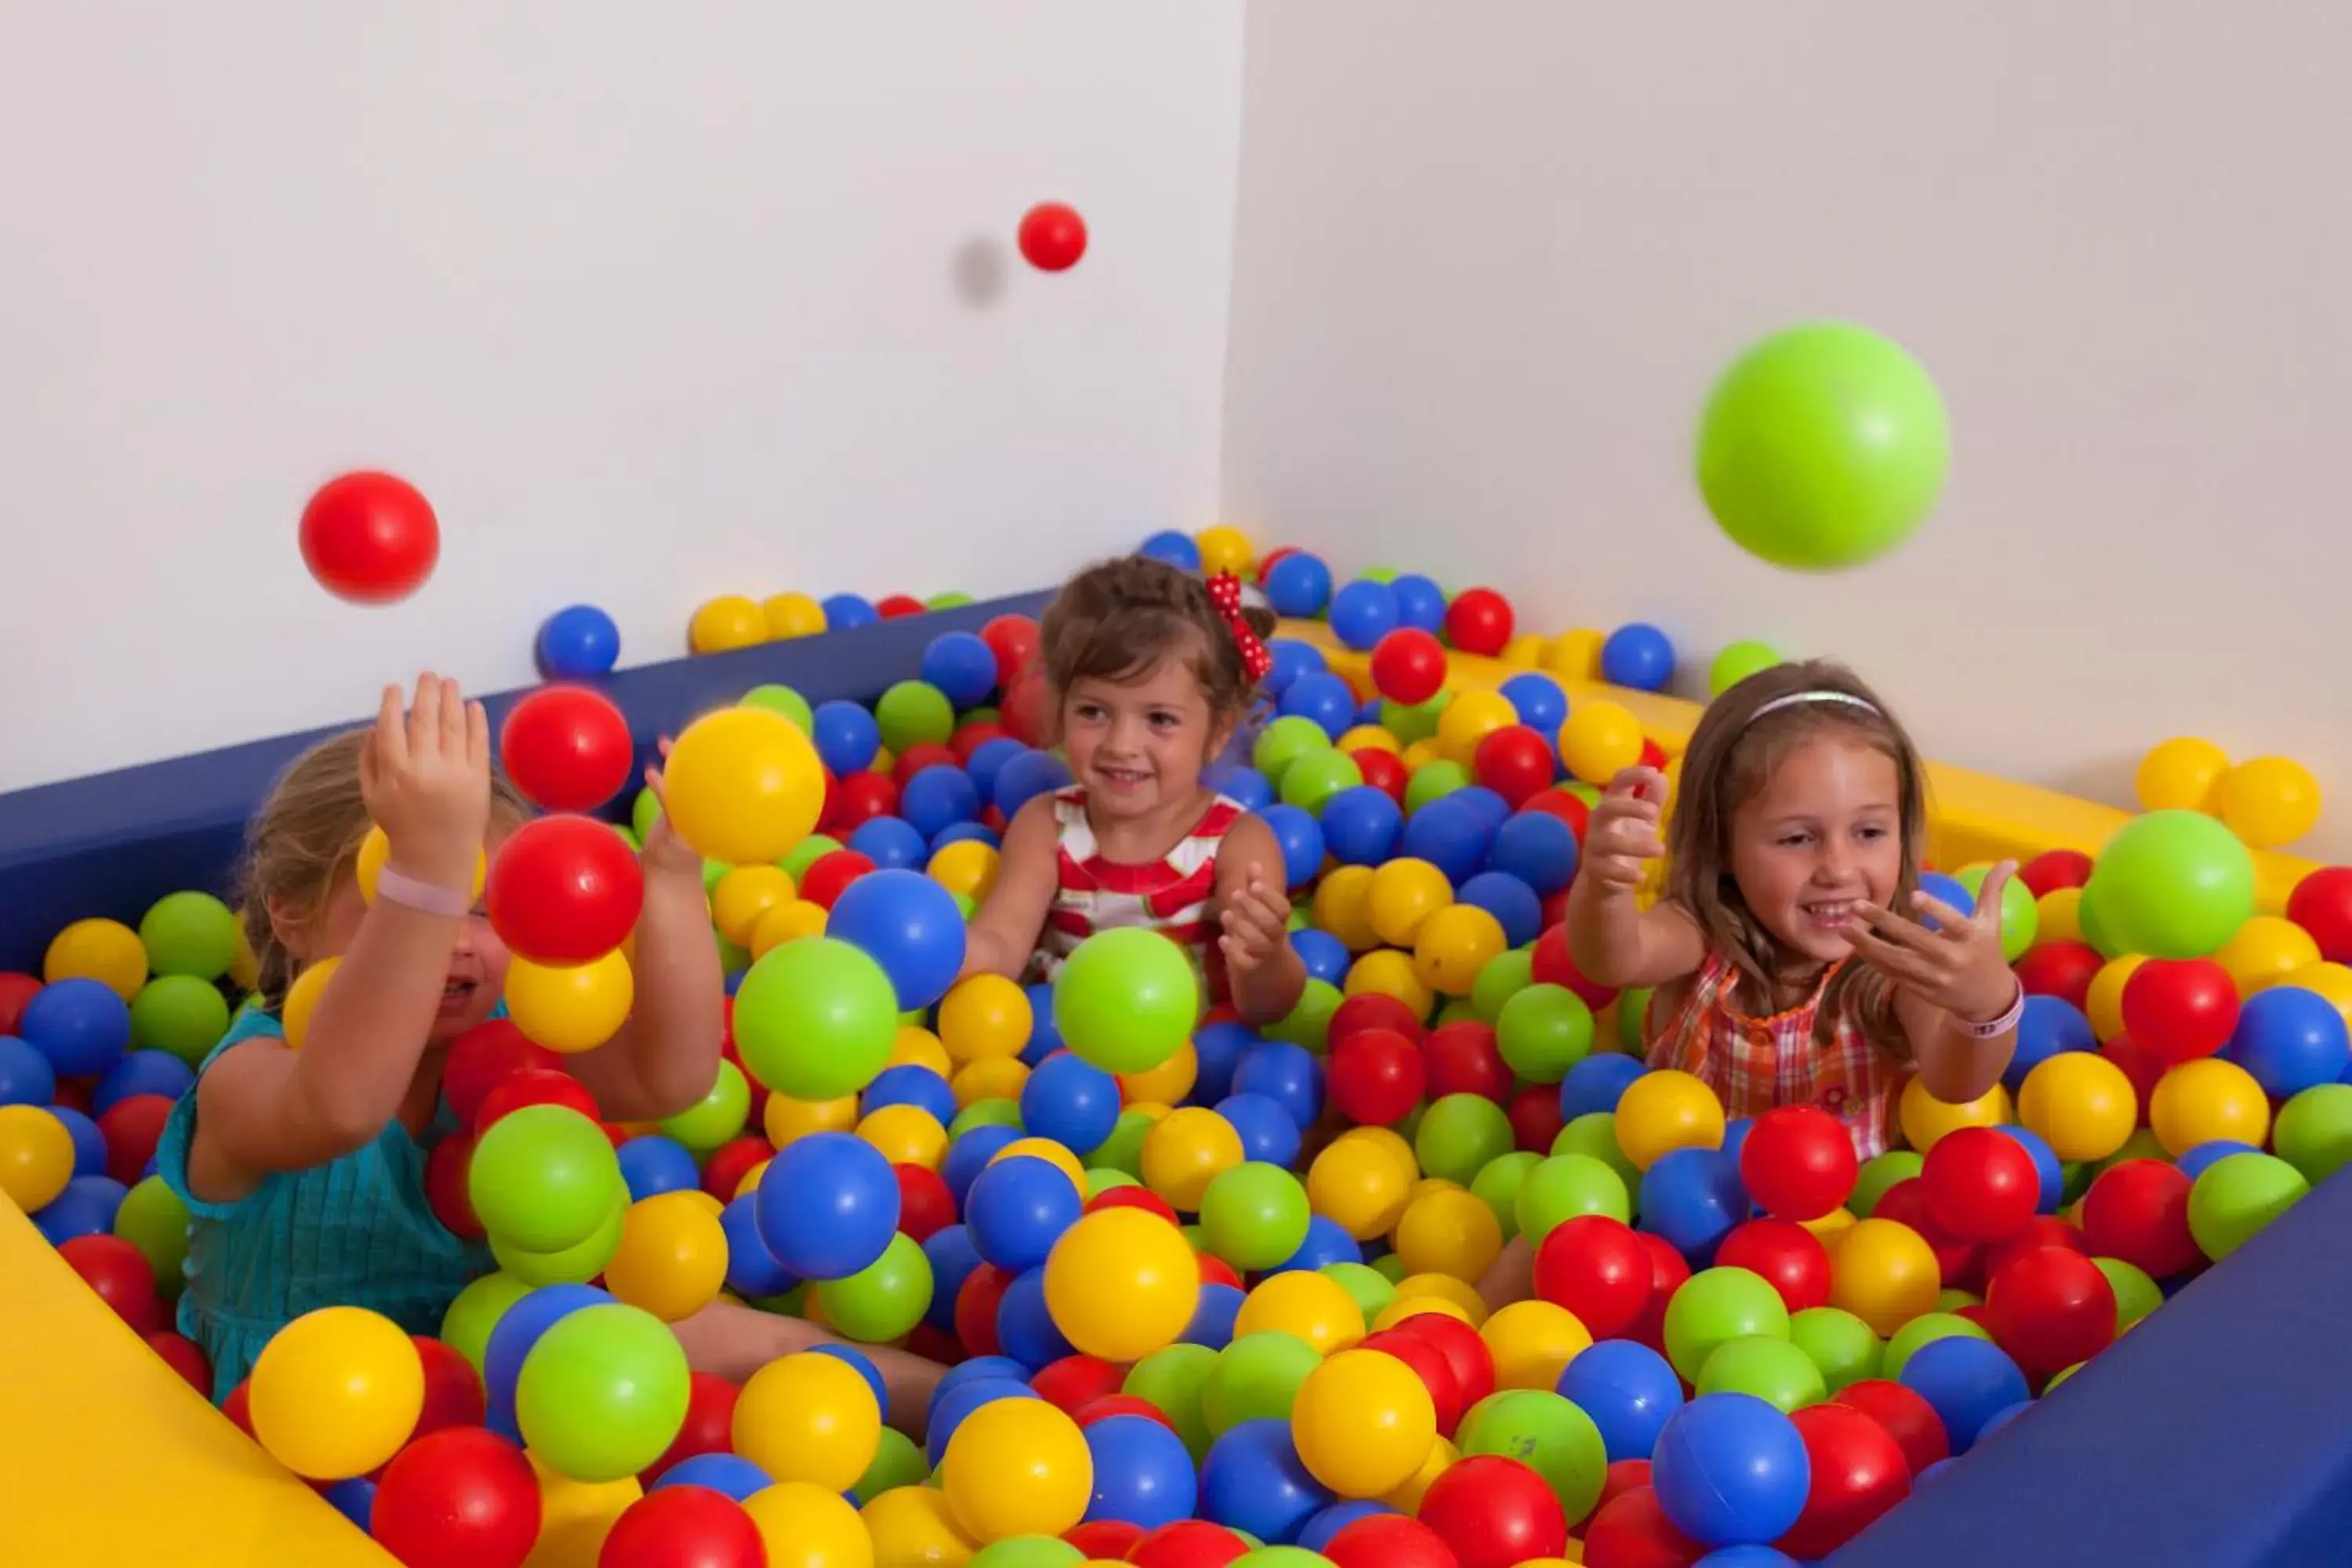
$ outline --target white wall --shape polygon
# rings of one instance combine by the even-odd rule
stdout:
[[[484,689],[525,682],[538,620],[575,599],[601,603],[621,622],[626,664],[677,656],[691,606],[716,592],[1021,590],[1162,525],[1199,525],[1213,509],[1240,85],[1241,0],[698,0],[694,5],[495,0],[84,0],[0,7],[0,483],[8,590],[0,611],[0,789],[331,721],[365,710],[379,683],[429,662]],[[419,483],[441,512],[445,555],[430,587],[402,607],[364,611],[331,601],[302,573],[294,526],[312,487],[352,466],[385,466]],[[1090,221],[1093,247],[1073,273],[1035,275],[1010,251],[1019,216],[1038,199],[1067,199]]]
[[[2352,725],[2345,722],[2352,548],[2339,473],[2352,407],[2352,122],[2340,85],[2352,11],[2278,0],[2229,5],[1859,4],[1840,0],[1601,5],[1542,0],[1280,0],[1250,7],[1224,472],[1226,511],[1260,532],[1327,548],[1344,564],[1423,565],[1455,585],[1491,581],[1548,626],[1655,619],[1699,658],[1741,635],[1849,659],[1899,705],[1933,756],[2126,803],[2138,753],[2168,733],[2208,733],[2240,756],[2282,752],[2310,763],[2335,796],[2306,852],[2352,857]],[[1905,342],[1940,383],[1954,425],[1954,468],[1943,508],[1900,553],[1865,571],[1825,579],[1780,574],[1738,553],[1706,518],[1690,475],[1696,414],[1713,378],[1747,342],[1789,322],[1827,316],[1856,320]]]

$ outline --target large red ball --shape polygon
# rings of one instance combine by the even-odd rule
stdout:
[[[1820,1218],[1838,1209],[1852,1194],[1859,1171],[1851,1134],[1836,1117],[1814,1106],[1793,1105],[1769,1110],[1756,1119],[1740,1148],[1739,1165],[1742,1181],[1755,1203],[1776,1218],[1800,1222]]]
[[[677,1486],[647,1491],[621,1512],[599,1551],[596,1568],[765,1568],[769,1557],[758,1525],[738,1501],[723,1493],[706,1487]]]
[[[1743,1222],[1722,1238],[1713,1266],[1745,1268],[1772,1284],[1790,1312],[1829,1305],[1832,1269],[1828,1253],[1821,1240],[1798,1223],[1766,1216]]]
[[[70,1238],[58,1247],[58,1255],[106,1305],[142,1337],[164,1328],[163,1315],[152,1265],[136,1246],[121,1237],[106,1234],[89,1234]]]
[[[2192,1179],[2170,1162],[2150,1158],[2124,1161],[2097,1175],[2084,1194],[2080,1210],[2084,1236],[2092,1254],[2121,1259],[2160,1279],[2192,1268],[2201,1256],[2189,1229],[2188,1215]]]
[[[410,1435],[409,1442],[446,1428],[484,1425],[486,1417],[486,1393],[481,1376],[463,1354],[439,1340],[422,1335],[412,1335],[424,1371],[425,1394],[418,1419]]]
[[[443,1095],[461,1125],[470,1125],[477,1120],[484,1098],[510,1074],[528,1069],[561,1070],[562,1056],[528,1039],[510,1019],[492,1019],[466,1031],[453,1042],[443,1072]]]
[[[1502,1105],[1515,1087],[1515,1075],[1503,1058],[1491,1025],[1466,1019],[1442,1026],[1429,1033],[1422,1044],[1426,1095],[1433,1100],[1454,1093],[1475,1093]]]
[[[1989,1243],[2002,1241],[2021,1230],[2032,1219],[2040,1200],[2040,1173],[2032,1155],[2020,1141],[1992,1127],[1964,1127],[1941,1137],[1926,1154],[1919,1177],[1929,1215],[1950,1234],[1964,1241]]]
[[[2120,998],[2125,1034],[2169,1065],[2212,1055],[2227,1043],[2239,1020],[2240,1000],[2235,984],[2226,968],[2211,959],[2146,960],[2126,979]]]
[[[644,874],[636,855],[610,826],[583,816],[555,814],[528,822],[509,837],[490,863],[485,891],[490,923],[511,951],[535,963],[562,966],[588,963],[617,949],[634,929],[643,903]]]
[[[2091,1258],[2064,1247],[2045,1247],[2031,1249],[2005,1262],[1989,1279],[1984,1302],[1985,1326],[2029,1377],[2038,1381],[2098,1352],[2114,1340],[2118,1309],[2112,1284]]]
[[[2313,938],[2326,962],[2352,964],[2352,867],[2325,867],[2305,875],[2293,890],[2285,909],[2286,917]]]
[[[1421,1101],[1427,1081],[1421,1050],[1407,1037],[1388,1028],[1360,1029],[1331,1045],[1327,1065],[1327,1087],[1331,1104],[1352,1123],[1388,1126],[1404,1119]]]
[[[1897,1381],[1870,1378],[1851,1384],[1832,1396],[1832,1402],[1862,1411],[1886,1430],[1902,1451],[1914,1479],[1927,1467],[1949,1456],[1948,1437],[1941,1418],[1925,1396]]]
[[[1251,1551],[1249,1545],[1227,1528],[1206,1521],[1188,1520],[1169,1523],[1150,1531],[1129,1552],[1128,1562],[1136,1568],[1221,1568]]]
[[[520,1568],[539,1536],[542,1515],[541,1493],[535,1473],[519,1447],[483,1427],[448,1427],[409,1445],[388,1464],[378,1481],[373,1507],[371,1532],[375,1542],[408,1568]]]
[[[1047,272],[1061,272],[1076,265],[1087,249],[1087,233],[1084,221],[1073,208],[1060,202],[1045,202],[1034,206],[1023,216],[1018,228],[1018,245],[1024,258],[1035,268]]]
[[[1536,1470],[1517,1459],[1493,1455],[1474,1455],[1459,1459],[1436,1477],[1423,1495],[1417,1517],[1451,1549],[1461,1568],[1510,1568],[1529,1559],[1564,1555],[1569,1527],[1557,1494]],[[1363,1559],[1366,1568],[1377,1568],[1371,1559]]]
[[[1368,667],[1375,689],[1386,699],[1409,707],[1428,700],[1443,689],[1448,665],[1444,648],[1435,637],[1416,627],[1401,627],[1384,634],[1374,647]]]
[[[362,471],[344,474],[321,487],[305,506],[299,527],[299,552],[312,577],[331,593],[349,601],[379,605],[403,599],[425,583],[437,561],[441,537],[436,514],[425,497],[406,481],[383,472]]]
[[[1555,774],[1556,754],[1550,742],[1530,726],[1511,723],[1489,732],[1479,742],[1474,755],[1474,769],[1478,784],[1501,796],[1514,809],[1550,787]]]
[[[2037,899],[2053,890],[2082,887],[2087,884],[2093,869],[2093,858],[2080,850],[2058,849],[2044,852],[2024,862],[2018,871],[2018,878]]]
[[[1651,1301],[1654,1268],[1649,1248],[1633,1228],[1608,1215],[1584,1215],[1569,1217],[1548,1233],[1535,1249],[1532,1267],[1534,1295],[1571,1312],[1596,1341],[1624,1334],[1637,1322]]]
[[[1451,1438],[1466,1406],[1462,1400],[1460,1381],[1444,1352],[1432,1340],[1393,1327],[1368,1334],[1356,1348],[1380,1351],[1404,1363],[1430,1392],[1439,1436]]]
[[[2050,995],[2067,1001],[2080,1010],[2084,1005],[2091,984],[2106,961],[2087,943],[2062,942],[2039,943],[2023,953],[2012,967],[2027,994]]]
[[[1490,588],[1474,587],[1463,591],[1451,601],[1444,620],[1445,634],[1454,647],[1471,654],[1492,658],[1501,655],[1512,638],[1516,618],[1510,603],[1502,595]]]
[[[1808,1406],[1790,1415],[1810,1459],[1811,1480],[1802,1514],[1778,1543],[1781,1552],[1808,1560],[1825,1557],[1908,1495],[1913,1476],[1903,1448],[1886,1428],[1862,1410],[1833,1402]]]
[[[1707,1549],[1682,1533],[1666,1516],[1653,1487],[1643,1486],[1624,1492],[1601,1508],[1588,1524],[1583,1540],[1584,1562],[1588,1568],[1688,1568],[1706,1554]]]
[[[635,754],[627,722],[616,705],[601,692],[580,686],[554,685],[530,692],[513,707],[500,728],[499,763],[517,789],[544,810],[591,813],[612,800],[629,782]]]
[[[678,1434],[667,1450],[641,1473],[641,1482],[649,1486],[673,1467],[698,1454],[732,1452],[732,1418],[740,1392],[739,1385],[714,1373],[698,1371],[690,1373],[688,1408]]]

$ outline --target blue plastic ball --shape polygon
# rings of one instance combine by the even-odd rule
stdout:
[[[1554,678],[1537,671],[1527,671],[1510,677],[1496,689],[1512,703],[1520,721],[1549,738],[1555,736],[1568,716],[1569,705],[1565,691]]]
[[[977,787],[962,767],[941,763],[919,770],[902,787],[898,814],[928,841],[954,826],[975,821],[982,806]]]
[[[1068,786],[1072,778],[1067,764],[1052,753],[1032,748],[1002,763],[993,779],[992,803],[1008,822],[1034,797]]]
[[[756,1193],[747,1193],[729,1202],[721,1211],[720,1222],[728,1250],[726,1282],[729,1289],[748,1300],[785,1294],[802,1281],[771,1254],[757,1227]]]
[[[1360,578],[1341,587],[1331,600],[1328,619],[1332,632],[1345,647],[1360,651],[1368,651],[1402,623],[1398,597],[1391,585]]]
[[[1095,1486],[1084,1520],[1117,1520],[1150,1530],[1191,1517],[1197,1502],[1198,1485],[1192,1459],[1181,1438],[1162,1422],[1142,1415],[1115,1415],[1091,1423],[1083,1433],[1092,1458]]]
[[[1136,554],[1159,562],[1183,572],[1197,574],[1202,570],[1202,561],[1197,542],[1189,535],[1177,530],[1163,530],[1149,536],[1137,547]]]
[[[756,1190],[755,1217],[759,1232],[774,1258],[803,1279],[839,1279],[865,1268],[882,1257],[900,1218],[900,1191],[889,1160],[874,1145],[850,1132],[828,1131],[808,1134],[793,1141],[770,1160]]]
[[[2323,995],[2297,985],[2277,984],[2245,1000],[2234,1030],[2221,1054],[2251,1074],[2273,1101],[2283,1100],[2315,1085],[2336,1081],[2352,1063],[2352,1037],[2338,1009]]]
[[[1750,1204],[1741,1181],[1737,1158],[1719,1149],[1687,1147],[1670,1151],[1642,1173],[1638,1205],[1640,1227],[1658,1235],[1696,1264],[1708,1256],[1729,1230],[1748,1217]]]
[[[1344,942],[1329,932],[1309,927],[1294,930],[1287,933],[1287,939],[1294,951],[1297,952],[1309,977],[1322,980],[1336,986],[1340,984],[1353,960]]]
[[[1202,1517],[1274,1543],[1291,1540],[1311,1517],[1337,1500],[1314,1478],[1298,1457],[1286,1420],[1268,1417],[1239,1422],[1215,1439],[1201,1466],[1199,1510]]]
[[[1022,1124],[1028,1135],[1051,1139],[1081,1156],[1092,1152],[1111,1136],[1122,1107],[1122,1092],[1116,1076],[1075,1056],[1066,1053],[1049,1058],[1034,1068],[1023,1084],[1019,1099]]]
[[[2012,1095],[2021,1089],[2026,1074],[2049,1058],[2065,1051],[2095,1051],[2099,1047],[2095,1034],[2084,1012],[2063,997],[2042,994],[2028,994],[2018,1026],[2013,1054],[2002,1078]]]
[[[54,981],[35,993],[20,1011],[17,1035],[43,1054],[58,1075],[68,1077],[103,1075],[123,1058],[131,1037],[129,1007],[118,994],[99,980],[76,977]]]
[[[855,879],[835,900],[826,922],[826,934],[861,949],[889,975],[902,1011],[928,1007],[943,996],[960,973],[965,958],[966,927],[961,909],[946,888],[919,871],[878,868]]]
[[[1674,675],[1675,651],[1669,639],[1656,626],[1643,623],[1633,623],[1617,628],[1603,642],[1600,667],[1604,682],[1645,691],[1663,690]]]
[[[1283,716],[1304,717],[1316,723],[1335,741],[1354,723],[1358,705],[1352,689],[1343,678],[1327,671],[1302,673],[1280,696],[1276,708]]]
[[[2031,1396],[2026,1379],[2013,1360],[1995,1343],[1973,1338],[1958,1336],[1930,1342],[1915,1351],[1901,1369],[1897,1380],[1924,1397],[1941,1418],[1953,1455],[1964,1454],[1975,1442],[1988,1421],[2000,1411]]]
[[[966,1194],[962,1217],[982,1258],[998,1268],[1017,1272],[1043,1264],[1055,1243],[1078,1218],[1083,1205],[1077,1191],[1061,1167],[1035,1156],[1017,1154],[992,1162],[982,1171]]]
[[[1326,848],[1334,858],[1347,865],[1378,866],[1394,856],[1403,837],[1405,823],[1403,810],[1387,792],[1368,784],[1339,790],[1325,802],[1318,818]]]
[[[872,602],[859,595],[844,593],[826,597],[820,603],[828,633],[838,633],[860,629],[879,623],[879,612]]]
[[[1608,1459],[1650,1458],[1664,1424],[1685,1403],[1679,1378],[1663,1354],[1635,1341],[1617,1339],[1601,1341],[1575,1356],[1559,1376],[1557,1392],[1586,1412],[1601,1433]]]
[[[1328,565],[1318,557],[1305,552],[1294,552],[1276,560],[1266,572],[1263,586],[1270,607],[1279,616],[1290,618],[1307,618],[1322,615],[1330,599],[1334,581]]]
[[[916,1063],[903,1063],[884,1068],[862,1092],[859,1109],[863,1116],[888,1105],[912,1105],[929,1113],[943,1126],[953,1121],[959,1108],[956,1097],[947,1079],[934,1069]]]
[[[844,847],[866,856],[878,868],[919,870],[927,862],[929,850],[926,837],[904,818],[886,816],[870,818],[852,831]]]
[[[616,624],[607,613],[593,605],[573,605],[553,613],[541,626],[534,643],[535,664],[544,679],[551,680],[584,680],[608,674],[615,668],[620,651],[620,637]]]
[[[648,1490],[680,1485],[704,1487],[740,1502],[773,1484],[772,1479],[756,1464],[732,1452],[703,1452],[689,1456],[662,1473],[652,1484]]]
[[[935,637],[923,651],[919,664],[920,679],[938,689],[959,710],[979,706],[995,688],[998,671],[995,654],[979,636],[966,631],[949,631]]]
[[[28,1043],[15,1036],[0,1036],[0,1105],[22,1104],[47,1107],[55,1096],[56,1075],[47,1058]]]
[[[701,1175],[692,1153],[675,1140],[658,1133],[630,1138],[617,1152],[617,1161],[632,1203],[669,1192],[698,1190]]]
[[[880,730],[871,712],[859,704],[845,700],[830,700],[818,704],[812,713],[812,741],[822,763],[837,777],[866,770],[879,754]]]
[[[1283,871],[1286,888],[1305,887],[1319,872],[1326,851],[1325,838],[1316,818],[1303,808],[1286,804],[1270,806],[1256,815],[1272,832],[1283,857]]]
[[[1560,1085],[1561,1117],[1565,1122],[1580,1116],[1602,1111],[1612,1111],[1626,1088],[1647,1070],[1642,1058],[1612,1051],[1595,1051],[1571,1066]]]
[[[1528,883],[1507,871],[1490,869],[1469,878],[1456,890],[1456,902],[1482,909],[1493,915],[1503,931],[1507,945],[1516,948],[1532,943],[1542,931],[1542,900]]]
[[[1580,858],[1573,831],[1563,819],[1545,811],[1525,811],[1513,816],[1497,828],[1488,857],[1489,867],[1518,878],[1543,898],[1567,888],[1577,868]]]
[[[1245,1160],[1288,1169],[1299,1153],[1303,1140],[1301,1126],[1285,1103],[1263,1092],[1244,1091],[1230,1095],[1217,1102],[1213,1110],[1232,1125],[1241,1140]]]
[[[1319,1065],[1314,1056],[1303,1047],[1285,1041],[1266,1041],[1252,1047],[1244,1054],[1233,1075],[1233,1089],[1239,1094],[1261,1094],[1279,1104],[1301,1131],[1313,1126],[1321,1114],[1324,1089]]]
[[[1433,633],[1444,628],[1447,599],[1441,586],[1429,577],[1416,574],[1401,574],[1389,584],[1397,600],[1399,625]]]
[[[1787,1532],[1802,1512],[1811,1482],[1810,1458],[1799,1431],[1785,1415],[1763,1399],[1738,1392],[1699,1394],[1669,1417],[1661,1431],[1652,1462],[1652,1481],[1662,1510],[1687,1537],[1706,1547],[1768,1543]]]

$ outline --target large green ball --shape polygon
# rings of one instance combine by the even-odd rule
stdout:
[[[1792,328],[1765,338],[1737,359],[1715,386],[1700,418],[1696,452],[1696,480],[1709,510],[1735,544],[1773,565],[1801,570],[1840,570],[1866,563],[1902,543],[1934,508],[1949,462],[1949,430],[1941,397],[1923,369],[1898,344],[1858,326],[1822,322]]]
[[[238,921],[225,902],[210,894],[190,890],[168,894],[151,907],[140,922],[138,935],[147,952],[151,972],[157,975],[190,976],[208,982],[225,975],[235,958]]]
[[[2271,1155],[2250,1152],[2226,1156],[2206,1168],[2196,1179],[2189,1194],[2188,1217],[2192,1238],[2210,1259],[2218,1262],[2233,1253],[2307,1194],[2310,1185],[2293,1164]]]
[[[499,1118],[480,1134],[467,1168],[467,1189],[476,1215],[488,1233],[512,1247],[537,1253],[559,1252],[584,1242],[603,1226],[617,1202],[625,1200],[625,1188],[612,1142],[600,1125],[569,1107],[549,1104],[526,1105]]]
[[[844,1278],[816,1282],[814,1288],[827,1321],[847,1338],[871,1343],[886,1342],[911,1331],[921,1320],[932,1299],[934,1278],[928,1256],[911,1236],[899,1231],[891,1237],[881,1256],[865,1268]]]
[[[772,1091],[806,1101],[835,1099],[862,1090],[885,1067],[899,1029],[898,1001],[890,979],[880,964],[861,950],[840,939],[819,936],[782,943],[754,962],[738,988],[733,1013],[733,1034],[742,1060],[753,1078]]]
[[[2167,960],[2204,957],[2222,947],[2254,911],[2254,871],[2250,851],[2227,826],[2198,811],[2168,810],[2140,815],[2119,830],[2097,857],[2084,900],[2095,904],[2102,931],[2127,952]]]
[[[639,1309],[616,1303],[582,1308],[549,1327],[524,1358],[516,1387],[514,1414],[530,1452],[559,1474],[574,1480],[598,1484],[635,1475],[663,1455],[684,1425],[690,1388],[688,1361],[679,1342],[663,1321]]]
[[[1201,1012],[1201,982],[1183,949],[1163,934],[1142,927],[1121,927],[1099,931],[1085,939],[1069,957],[1054,984],[1054,1020],[1066,1046],[1082,1059],[1114,1074],[1138,1074],[1162,1066],[1190,1037]]]

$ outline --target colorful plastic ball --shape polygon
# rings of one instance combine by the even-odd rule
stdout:
[[[423,585],[437,563],[441,537],[437,519],[429,502],[412,484],[387,473],[357,470],[330,480],[313,494],[303,510],[297,532],[304,565],[317,582],[334,595],[357,604],[388,604],[406,597]]]
[[[1601,650],[1601,679],[1610,684],[1649,692],[1664,690],[1673,678],[1675,656],[1672,643],[1658,627],[1643,623],[1632,623],[1618,628],[1604,640]]]
[[[2254,910],[2253,868],[2247,849],[2224,825],[2198,812],[2175,810],[2147,813],[2127,823],[2101,852],[2085,894],[2085,916],[2095,903],[2099,920],[2122,952],[2158,958],[2202,957],[2221,948]]]
[[[371,1510],[370,1531],[376,1543],[404,1565],[449,1564],[456,1568],[520,1568],[540,1536],[543,1516],[541,1489],[532,1468],[518,1446],[479,1426],[459,1426],[429,1433],[405,1447],[383,1470]]]
[[[2241,1153],[2218,1160],[2195,1178],[2189,1199],[2188,1222],[2196,1243],[2207,1258],[2218,1262],[2244,1245],[2308,1193],[2309,1184],[2295,1168],[2284,1160],[2262,1153]]]
[[[365,1474],[383,1465],[406,1442],[424,1407],[425,1376],[415,1346],[400,1327],[380,1314],[354,1307],[332,1307],[299,1316],[272,1336],[254,1363],[249,1407],[255,1435],[270,1454],[298,1474],[315,1480],[334,1480]]]
[[[2014,1360],[1999,1345],[1965,1335],[1935,1340],[1916,1349],[1903,1367],[1900,1382],[1924,1397],[1940,1418],[1953,1455],[1964,1454],[1974,1444],[1988,1420],[1998,1413],[2031,1397],[2026,1377]]]
[[[1853,1191],[1858,1168],[1851,1137],[1839,1119],[1813,1106],[1789,1106],[1772,1110],[1757,1118],[1739,1151],[1741,1180],[1759,1206],[1779,1218],[1801,1222],[1819,1218],[1840,1207]]]
[[[779,861],[814,829],[825,795],[824,770],[809,738],[788,719],[767,709],[740,706],[718,710],[693,721],[676,738],[666,765],[666,805],[670,823],[682,838],[702,854],[732,864]]]
[[[2335,1005],[2319,994],[2283,983],[2261,991],[2246,1001],[2228,1045],[2227,1058],[2245,1068],[2273,1100],[2285,1100],[2309,1088],[2337,1081],[2352,1065],[2352,1032]]]
[[[2265,1142],[2269,1128],[2270,1104],[2260,1084],[2246,1069],[2227,1059],[2210,1058],[2185,1063],[2165,1071],[2148,1100],[2148,1122],[2164,1152],[2177,1156],[2201,1143],[2228,1138],[2259,1147]]]

